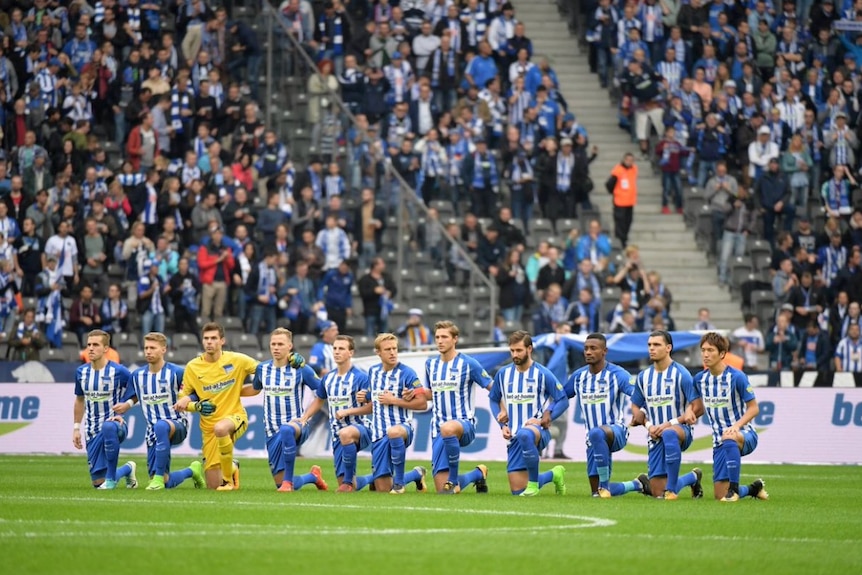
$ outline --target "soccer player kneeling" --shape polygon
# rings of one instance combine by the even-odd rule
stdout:
[[[277,328],[271,333],[269,345],[272,359],[261,363],[257,366],[252,385],[255,393],[264,392],[264,421],[270,469],[279,492],[293,492],[308,483],[313,483],[321,490],[327,490],[328,486],[322,478],[320,466],[312,466],[308,474],[294,475],[297,450],[308,438],[310,430],[307,421],[300,420],[305,387],[317,393],[319,382],[313,370],[305,364],[304,358],[293,351],[293,333],[284,328]]]
[[[183,385],[175,409],[179,411],[197,411],[201,413],[200,425],[203,443],[205,477],[208,488],[220,491],[230,491],[240,488],[238,463],[233,460],[234,442],[247,431],[248,416],[240,400],[240,396],[248,396],[257,393],[244,381],[254,374],[258,362],[248,355],[222,350],[225,343],[225,330],[219,323],[205,323],[202,328],[202,340],[205,352],[187,364],[183,376]],[[199,401],[192,401],[195,396]]]
[[[372,402],[372,480],[376,491],[403,495],[406,483],[415,482],[421,491],[425,475],[417,469],[405,473],[406,448],[411,445],[414,434],[413,411],[425,409],[427,405],[421,382],[413,369],[398,360],[398,339],[393,333],[382,333],[375,338],[375,350],[382,363],[371,366],[368,372],[369,391],[359,391],[356,399],[361,403]]]
[[[758,435],[751,423],[760,411],[748,377],[742,372],[725,364],[724,358],[729,349],[729,341],[723,336],[713,331],[702,336],[700,343],[703,362],[707,368],[695,376],[694,385],[701,395],[713,432],[713,477],[715,498],[723,502],[733,502],[748,496],[763,500],[769,499],[762,479],[757,479],[749,485],[739,486],[741,458],[753,452],[758,442]]]
[[[73,437],[73,444],[76,449],[83,449],[81,424],[83,420],[88,465],[93,486],[102,489],[114,489],[119,479],[125,477],[127,488],[137,488],[136,463],[129,462],[118,469],[119,447],[127,435],[127,426],[123,418],[114,413],[112,406],[120,402],[126,391],[130,374],[126,368],[106,358],[110,335],[102,330],[92,330],[87,337],[87,353],[91,363],[80,366],[76,371]]]
[[[361,391],[365,396],[369,389],[367,375],[352,364],[355,347],[353,338],[346,335],[337,335],[332,345],[335,368],[326,374],[318,386],[315,399],[299,419],[304,426],[326,403],[328,407],[335,473],[339,483],[338,492],[352,492],[364,488],[369,480],[367,477],[356,477],[357,453],[371,445],[371,433],[365,416],[372,413],[372,405],[369,401],[362,406],[356,397]]]
[[[135,370],[131,375],[129,385],[123,401],[113,407],[115,413],[124,414],[139,400],[147,423],[146,437],[148,473],[151,479],[146,490],[161,490],[178,486],[187,479],[193,479],[195,488],[201,488],[205,485],[201,462],[195,461],[187,468],[174,472],[170,471],[171,446],[181,444],[188,434],[188,415],[174,409],[183,380],[183,370],[180,366],[164,361],[167,350],[167,337],[161,333],[151,332],[144,336],[144,355],[148,365]]]
[[[512,363],[497,372],[489,397],[491,411],[501,425],[503,437],[509,442],[507,470],[511,494],[523,496],[535,496],[545,484],[554,482],[556,494],[565,494],[564,468],[558,465],[550,471],[539,474],[540,451],[546,447],[550,440],[549,426],[551,421],[564,413],[569,404],[563,386],[549,370],[532,359],[532,338],[526,331],[516,331],[510,335],[508,342]]]

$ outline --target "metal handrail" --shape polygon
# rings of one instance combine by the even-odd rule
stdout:
[[[436,223],[445,239],[454,246],[464,260],[468,262],[471,271],[469,279],[470,285],[469,293],[470,323],[471,329],[475,320],[476,314],[474,287],[474,277],[478,276],[483,284],[489,288],[489,305],[490,321],[489,338],[493,341],[497,298],[496,282],[484,273],[457,239],[450,236],[444,225],[438,219]],[[398,181],[401,192],[399,196],[397,265],[399,269],[396,278],[398,293],[403,295],[403,281],[401,271],[404,265],[404,251],[405,247],[404,224],[405,201],[409,200],[428,218],[428,208],[402,176],[388,164],[387,168],[388,176],[394,176]],[[282,28],[292,45],[294,53],[304,60],[309,70],[320,76],[317,66],[278,15],[274,6],[267,2],[262,2],[261,16],[271,16],[273,22]],[[267,24],[267,84],[266,88],[267,108],[267,125],[273,126],[270,110],[272,106],[272,78],[273,50],[275,46],[273,39],[273,27]],[[356,129],[356,118],[340,98],[339,94],[330,90],[326,82],[322,82],[327,94],[338,106]],[[367,136],[365,129],[360,129],[361,134]]]

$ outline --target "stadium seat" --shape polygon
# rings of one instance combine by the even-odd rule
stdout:
[[[173,347],[177,349],[184,348],[191,348],[197,351],[200,347],[200,343],[197,338],[196,335],[188,333],[176,333],[173,337]]]
[[[80,344],[76,333],[68,330],[64,330],[62,334],[62,344],[64,348],[71,346],[71,347],[80,348]]]
[[[174,358],[172,361],[181,365],[183,365],[187,363],[196,357],[201,353],[195,349],[188,347],[182,347],[172,352]]]
[[[249,353],[243,350],[260,350],[260,343],[255,335],[243,333],[239,333],[237,334],[231,334],[231,336],[226,342],[229,347],[237,351],[241,351],[243,353]]]
[[[424,281],[428,287],[429,291],[433,296],[436,290],[447,284],[448,280],[447,274],[443,270],[433,269],[425,273]]]
[[[319,339],[315,336],[310,334],[299,334],[294,336],[294,347],[302,353],[303,351],[307,352],[317,341]],[[265,351],[268,351],[268,347],[267,347]]]
[[[137,355],[140,350],[137,344],[125,343],[115,346],[121,361],[123,364],[127,364],[136,360],[137,360]]]
[[[48,348],[40,351],[40,360],[48,362],[63,362],[67,361],[63,351],[58,349]]]
[[[746,256],[732,257],[728,262],[728,268],[731,274],[732,275],[739,272],[736,270],[744,270],[745,276],[754,271],[753,263],[750,257]]]
[[[114,347],[126,345],[133,345],[137,349],[140,345],[138,334],[135,332],[122,332],[112,334],[111,342]]]
[[[762,256],[771,256],[772,251],[768,242],[759,238],[749,239],[746,247],[748,253],[755,262],[756,260]]]
[[[760,253],[755,257],[752,253],[753,267],[754,270],[760,272],[766,272],[770,270],[772,265],[772,258],[771,254]]]

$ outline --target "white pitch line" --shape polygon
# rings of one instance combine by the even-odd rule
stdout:
[[[280,501],[265,502],[229,501],[231,505],[259,508],[286,507],[299,507],[356,510],[365,512],[374,511],[386,512],[393,510],[439,513],[460,513],[464,509],[414,506],[370,507],[365,505],[326,503],[292,502],[284,500]],[[158,505],[164,505],[173,507],[177,505],[220,505],[228,501],[228,497],[221,501],[215,500],[140,499],[105,499],[81,497],[16,496],[4,497],[4,500],[66,502],[102,503],[125,506],[131,504],[141,504],[149,506]],[[586,521],[595,522],[595,527],[609,527],[616,524],[615,520],[593,517],[554,513],[538,513],[514,510],[498,510],[468,509],[471,514],[485,515],[523,517],[537,517],[553,519]]]

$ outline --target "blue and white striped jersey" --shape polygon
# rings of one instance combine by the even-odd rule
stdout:
[[[669,366],[665,372],[656,371],[654,364],[638,374],[636,383],[632,396],[632,402],[640,408],[646,408],[649,425],[658,425],[682,416],[688,403],[700,397],[693,384],[692,377],[686,368],[674,361]]]
[[[276,367],[273,363],[273,359],[259,363],[256,369],[252,384],[255,390],[263,390],[264,396],[264,423],[266,436],[270,437],[278,433],[280,427],[299,417],[303,411],[304,386],[316,392],[319,385],[319,380],[313,370],[308,365],[300,369],[295,369],[287,365],[283,367]]]
[[[862,373],[862,337],[854,343],[849,337],[845,337],[839,341],[836,347],[835,355],[840,361],[842,371],[858,373]]]
[[[493,380],[475,358],[458,352],[450,362],[443,361],[439,355],[428,358],[425,363],[425,389],[429,391],[433,401],[433,416],[432,437],[436,437],[441,424],[447,421],[465,419],[475,424],[475,389],[471,383],[488,390],[493,384]]]
[[[576,397],[582,412],[587,432],[592,428],[615,424],[624,424],[624,406],[626,396],[631,396],[634,390],[629,372],[617,365],[606,361],[603,368],[598,374],[592,374],[588,366],[583,367],[574,372],[565,385],[566,393],[569,398]]]
[[[373,406],[373,411],[371,421],[371,431],[372,441],[376,441],[386,436],[389,427],[400,424],[413,426],[412,410],[390,405],[383,405],[379,403],[379,398],[382,393],[388,391],[401,398],[404,391],[410,389],[421,390],[422,386],[416,373],[413,369],[399,362],[391,371],[383,371],[382,364],[377,364],[371,367],[368,372],[369,387]]]
[[[746,409],[746,403],[755,399],[752,387],[746,375],[733,367],[727,366],[720,376],[713,376],[708,369],[697,374],[694,379],[695,392],[703,398],[705,412],[709,419],[712,430],[714,447],[718,447],[722,442],[721,438],[725,429],[733,425],[741,419]],[[741,429],[748,430],[754,430],[750,423]]]
[[[509,419],[508,425],[513,435],[524,426],[526,421],[533,418],[541,419],[544,411],[557,401],[566,401],[564,388],[551,371],[544,366],[535,362],[524,372],[519,371],[514,363],[508,365],[498,371],[494,379],[494,383],[489,398],[492,403],[499,404],[503,399]]]
[[[340,375],[337,369],[329,372],[321,381],[316,392],[317,397],[327,401],[331,434],[333,442],[338,441],[338,433],[341,429],[350,425],[368,425],[366,418],[362,416],[349,416],[339,420],[335,414],[341,410],[361,407],[356,398],[357,392],[361,390],[369,391],[368,376],[356,367],[352,367],[346,374]]]
[[[130,378],[130,373],[126,368],[112,361],[108,361],[103,369],[97,370],[90,364],[81,365],[76,371],[75,382],[75,395],[84,397],[85,403],[83,422],[83,429],[84,437],[88,441],[100,433],[103,423],[115,415],[112,410],[112,406],[120,402],[125,394]]]
[[[136,397],[140,403],[147,423],[146,442],[148,446],[155,444],[154,424],[160,420],[170,420],[180,422],[188,428],[188,415],[184,412],[177,412],[172,406],[177,402],[179,391],[182,385],[184,369],[176,364],[167,363],[157,372],[151,372],[148,364],[131,373],[130,380],[123,402]]]

